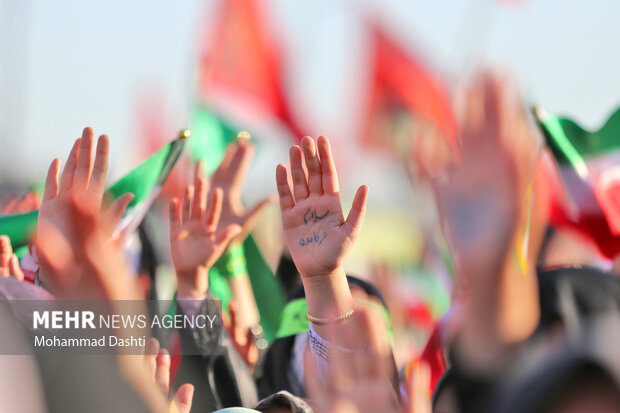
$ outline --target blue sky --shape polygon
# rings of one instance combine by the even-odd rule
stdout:
[[[620,2],[600,0],[587,1],[515,0],[504,6],[490,0],[455,0],[309,1],[263,0],[272,29],[281,36],[282,47],[291,62],[287,74],[294,104],[318,130],[336,133],[351,130],[363,91],[357,81],[364,72],[365,34],[359,19],[370,15],[383,21],[405,46],[420,53],[453,84],[481,60],[511,69],[520,81],[528,101],[541,103],[548,109],[577,117],[587,126],[597,126],[620,101],[620,55],[617,48],[620,35],[616,17],[620,14]],[[191,82],[200,25],[209,25],[217,0],[93,0],[0,0],[0,172],[4,176],[26,175],[31,179],[40,179],[53,157],[64,157],[83,126],[92,125],[97,133],[108,133],[112,140],[112,171],[117,176],[133,161],[137,99],[145,93],[164,97],[165,115],[171,136],[187,123]]]

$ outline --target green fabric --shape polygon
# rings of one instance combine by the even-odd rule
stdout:
[[[265,338],[270,344],[273,340],[279,324],[282,310],[285,304],[285,298],[283,290],[273,272],[264,259],[251,234],[244,242],[244,250],[248,273],[261,320]],[[189,144],[189,154],[195,161],[202,160],[208,174],[213,173],[220,164],[228,145],[236,140],[238,130],[208,108],[198,104],[194,109],[192,125],[192,137]],[[231,298],[231,291],[224,274],[214,266],[210,269],[209,278],[211,293],[222,301],[223,309],[227,309]]]
[[[135,197],[129,205],[130,208],[144,201],[155,187],[163,185],[168,176],[183,150],[185,139],[178,138],[150,156],[126,175],[110,186],[107,192],[115,199],[126,193],[133,193]]]
[[[283,308],[284,308],[286,301],[283,289],[275,275],[263,257],[253,237],[250,235],[244,242],[244,248],[249,276],[255,299],[257,303],[265,338],[269,344],[275,339],[275,334],[278,329]]]
[[[0,235],[7,235],[11,241],[13,249],[17,249],[27,244],[33,234],[36,231],[38,215],[38,211],[27,212],[29,213],[9,215],[0,217]]]
[[[309,322],[306,315],[308,310],[307,302],[305,298],[299,298],[291,301],[284,307],[279,327],[276,333],[276,338],[281,338],[299,334],[309,331]]]
[[[209,289],[212,295],[217,298],[221,300],[222,304],[222,308],[224,312],[228,313],[229,304],[232,298],[232,293],[226,277],[220,273],[219,269],[212,267],[209,272]]]
[[[227,278],[234,277],[247,276],[247,264],[243,245],[236,244],[228,248],[217,261],[214,265],[222,276]]]
[[[306,297],[296,299],[292,300],[283,308],[280,324],[275,336],[277,338],[282,338],[303,333],[309,331],[309,322],[307,318],[308,307]],[[368,300],[359,300],[359,302],[381,313],[388,330],[388,338],[391,343],[392,337],[391,317],[387,309],[380,304],[376,302]]]
[[[189,145],[189,153],[193,160],[197,161],[202,159],[207,173],[210,174],[214,172],[221,162],[225,153],[228,144],[235,141],[236,135],[238,131],[216,114],[204,106],[196,106],[193,116],[192,129],[193,133]]]
[[[620,107],[607,119],[604,125],[595,131],[589,131],[582,128],[579,124],[568,118],[559,117],[539,110],[534,111],[537,120],[544,134],[545,139],[558,163],[572,165],[582,175],[581,170],[585,169],[587,159],[608,153],[620,149]]]
[[[153,189],[164,182],[181,153],[184,145],[185,139],[176,139],[145,160],[126,175],[110,186],[107,192],[113,200],[128,192],[133,193],[135,197],[130,204],[130,208],[145,200]],[[6,235],[10,238],[13,248],[17,249],[26,245],[37,227],[38,211],[34,211],[27,213],[0,217],[0,234]]]

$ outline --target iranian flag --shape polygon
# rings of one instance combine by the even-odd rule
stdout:
[[[116,229],[115,234],[127,234],[135,230],[142,220],[148,209],[156,198],[168,176],[182,152],[185,142],[185,138],[189,135],[189,131],[183,131],[178,138],[168,144],[150,156],[131,171],[108,188],[106,192],[111,199],[115,199],[125,193],[133,193],[134,197],[121,221]],[[13,248],[16,250],[27,245],[37,228],[38,210],[27,213],[0,217],[0,234],[6,235],[10,238]]]
[[[543,132],[547,144],[558,166],[567,202],[555,202],[551,215],[552,225],[571,227],[592,240],[605,257],[612,259],[620,253],[620,109],[616,110],[599,130],[593,131],[586,130],[572,120],[548,113],[536,106],[533,111],[536,119]]]

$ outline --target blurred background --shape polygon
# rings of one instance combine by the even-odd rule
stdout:
[[[524,0],[356,0],[297,2],[282,0],[85,1],[73,0],[0,0],[0,188],[15,193],[40,184],[53,157],[64,157],[85,125],[111,137],[110,179],[117,179],[188,126],[194,131],[183,162],[171,179],[169,194],[189,176],[191,158],[207,158],[207,169],[212,170],[221,157],[223,145],[239,130],[249,130],[258,148],[244,193],[248,205],[275,191],[275,164],[287,161],[289,147],[305,135],[328,135],[333,143],[346,210],[358,185],[370,184],[369,210],[362,236],[347,264],[348,271],[376,281],[390,300],[405,310],[392,312],[415,318],[424,331],[449,307],[451,266],[438,232],[429,192],[415,184],[408,169],[412,140],[418,123],[429,119],[449,132],[453,126],[449,103],[460,81],[482,63],[491,62],[511,71],[518,79],[528,104],[539,104],[551,111],[571,116],[587,127],[598,127],[618,104],[620,63],[617,22],[620,3],[609,0],[580,1]],[[282,246],[279,236],[279,212],[274,206],[255,235],[271,267],[276,267]],[[426,332],[404,332],[403,348],[418,349]],[[411,354],[396,354],[400,361]]]

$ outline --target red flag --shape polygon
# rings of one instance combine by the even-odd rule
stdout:
[[[279,51],[264,22],[259,3],[254,0],[228,0],[222,2],[219,16],[216,20],[215,32],[203,49],[199,78],[201,99],[206,103],[212,102],[222,97],[235,103],[237,112],[254,116],[270,116],[276,118],[289,128],[292,134],[299,139],[303,136],[292,114],[281,83],[283,79]]]
[[[372,45],[373,84],[370,94],[368,124],[366,130],[370,132],[364,138],[366,144],[385,146],[394,145],[384,139],[393,139],[394,131],[381,129],[381,124],[385,125],[385,116],[391,114],[397,116],[406,112],[420,117],[433,124],[442,134],[446,139],[452,151],[456,152],[456,123],[451,108],[450,100],[442,83],[435,77],[414,57],[404,50],[382,30],[379,26],[371,25]]]

